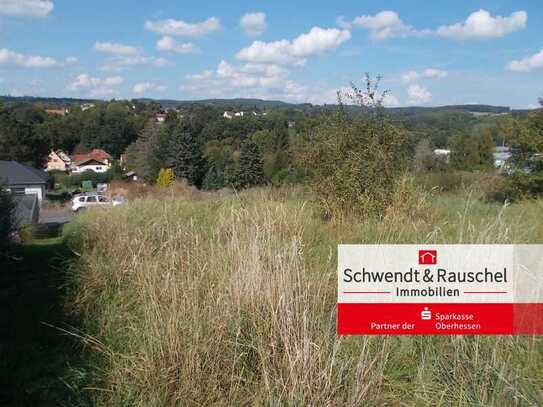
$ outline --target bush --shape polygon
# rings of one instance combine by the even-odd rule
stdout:
[[[89,170],[82,173],[74,174],[70,176],[65,179],[65,187],[81,187],[82,181],[91,181],[94,186],[99,183],[109,183],[113,178],[113,172],[110,170],[106,172],[102,173],[97,173],[91,170]]]
[[[35,239],[39,231],[38,226],[33,224],[29,224],[24,226],[18,231],[18,234],[19,238],[22,243],[26,243],[30,242]]]
[[[399,181],[407,169],[407,133],[391,123],[382,106],[386,92],[379,96],[377,92],[379,79],[374,83],[366,75],[366,90],[361,90],[352,84],[352,93],[345,95],[362,107],[363,115],[352,118],[345,114],[340,95],[339,100],[340,106],[336,116],[318,128],[305,157],[308,165],[314,175],[312,186],[326,217],[342,216],[349,213],[361,215],[383,216],[391,202]]]
[[[537,173],[533,174],[517,171],[506,178],[501,182],[492,185],[486,196],[488,200],[502,202],[508,201],[512,202],[524,199],[536,198],[539,196],[543,195],[543,173]]]
[[[175,179],[175,175],[172,169],[170,168],[166,169],[162,168],[159,172],[156,182],[158,186],[167,188],[168,187],[169,187],[174,183]]]
[[[325,215],[330,217],[347,212],[363,215],[373,215],[382,216],[390,204],[398,182],[406,170],[406,157],[405,153],[406,133],[389,123],[384,116],[373,117],[367,116],[351,119],[342,115],[317,129],[316,137],[309,148],[306,157],[307,164],[314,175],[312,185]]]

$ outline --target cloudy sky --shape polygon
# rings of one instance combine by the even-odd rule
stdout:
[[[367,72],[384,76],[382,87],[391,91],[386,104],[399,106],[480,103],[511,106],[517,108],[533,107],[543,92],[543,8],[540,0],[467,0],[423,2],[419,0],[331,1],[300,0],[292,1],[172,1],[94,0],[85,2],[70,0],[0,0],[0,94],[114,98],[148,97],[186,100],[219,97],[254,97],[299,102],[323,103],[335,101],[335,91],[357,81]]]

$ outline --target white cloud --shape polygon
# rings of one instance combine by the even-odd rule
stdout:
[[[348,29],[352,27],[360,27],[369,31],[370,33],[370,37],[375,40],[383,40],[391,38],[400,37],[421,36],[430,34],[430,31],[426,30],[417,30],[410,26],[404,23],[396,12],[388,10],[379,12],[375,15],[365,15],[354,18],[354,20],[350,22],[345,21],[343,17],[339,17],[337,20],[338,26]]]
[[[448,72],[443,70],[433,68],[429,68],[429,69],[424,70],[422,74],[422,77],[426,78],[437,79],[442,79],[448,76]]]
[[[332,29],[325,29],[318,27],[313,27],[309,32],[301,35],[291,41],[287,40],[282,40],[271,42],[254,41],[250,46],[239,51],[236,56],[239,60],[256,63],[291,64],[301,64],[305,63],[307,57],[320,54],[337,48],[344,42],[351,38],[350,31],[346,30]]]
[[[179,43],[173,38],[169,36],[165,36],[159,39],[156,46],[157,50],[169,52],[173,52],[182,54],[195,53],[199,51],[198,47],[197,47],[192,43]]]
[[[543,69],[543,48],[541,51],[531,56],[529,56],[520,60],[513,60],[507,65],[507,69],[511,71],[518,72],[530,72],[539,69]]]
[[[383,99],[383,106],[388,107],[396,107],[400,106],[400,102],[398,98],[394,95],[389,93],[387,93]]]
[[[418,72],[414,71],[410,71],[402,75],[402,81],[405,83],[410,83],[418,80],[420,76]]]
[[[34,56],[21,54],[4,48],[0,50],[0,65],[12,65],[24,67],[29,68],[46,68],[55,67],[59,65],[56,60],[50,57]]]
[[[133,46],[126,45],[117,43],[105,42],[96,42],[93,47],[97,51],[110,54],[128,56],[132,56],[137,55],[140,53],[139,49]]]
[[[502,37],[513,32],[521,30],[526,27],[528,17],[526,11],[517,11],[506,17],[498,16],[494,17],[487,10],[480,10],[471,14],[465,21],[447,26],[440,26],[437,30],[417,29],[403,22],[397,12],[389,10],[385,10],[373,15],[364,15],[355,18],[351,21],[347,21],[342,17],[337,17],[337,24],[344,29],[351,29],[355,27],[360,27],[369,31],[371,38],[375,40],[384,40],[392,38],[420,37],[432,35],[463,40]]]
[[[410,71],[403,74],[401,78],[403,82],[407,84],[410,83],[415,82],[422,78],[431,79],[442,79],[448,76],[448,72],[443,70],[432,68],[428,68],[419,73],[420,72],[414,71]]]
[[[432,94],[425,88],[417,84],[413,84],[408,87],[408,103],[413,104],[422,104],[430,102],[432,99]]]
[[[154,91],[162,92],[166,90],[166,86],[160,85],[155,84],[150,82],[140,82],[142,83],[137,83],[133,86],[132,91],[134,94],[141,95],[147,93],[145,92]]]
[[[87,91],[90,97],[104,97],[118,94],[118,91],[113,88],[124,83],[124,78],[120,76],[114,76],[103,78],[105,79],[93,77],[87,74],[80,74],[73,78],[71,82],[68,84],[67,89],[72,92]]]
[[[180,89],[186,96],[202,98],[231,98],[235,97],[258,98],[272,100],[283,100],[297,103],[306,102],[318,104],[337,102],[337,90],[329,87],[317,84],[309,87],[289,79],[289,71],[285,67],[274,64],[250,63],[235,65],[222,60],[215,70],[206,70],[200,73],[186,76],[185,81]],[[394,103],[394,99],[389,100]]]
[[[50,14],[54,7],[53,2],[48,0],[0,0],[0,14],[18,17],[28,17],[43,18]]]
[[[108,42],[98,42],[92,47],[97,51],[112,55],[106,59],[106,63],[100,68],[105,71],[111,71],[120,72],[126,69],[126,68],[141,65],[149,65],[159,67],[165,66],[169,63],[166,59],[158,57],[147,56],[143,54],[140,48],[128,45]]]
[[[65,58],[65,64],[70,65],[76,64],[79,61],[77,57],[74,57],[73,56]]]
[[[204,21],[195,23],[188,23],[184,21],[171,19],[152,21],[145,21],[145,28],[150,31],[160,34],[167,35],[193,37],[201,37],[217,31],[221,29],[220,20],[214,16]]]
[[[130,67],[144,65],[148,65],[158,67],[162,67],[168,65],[168,60],[161,58],[151,57],[140,55],[134,56],[116,56],[108,59],[101,69],[105,71],[121,72]]]
[[[267,98],[278,98],[286,100],[299,100],[305,97],[305,88],[289,79],[289,71],[282,67],[272,64],[249,63],[241,65],[234,65],[222,60],[216,70],[207,70],[195,75],[188,75],[181,90],[200,97],[244,97]]]
[[[240,20],[240,25],[248,36],[255,37],[262,35],[267,29],[266,14],[261,12],[257,12],[255,13],[248,13],[243,16]]]
[[[528,17],[526,11],[518,11],[513,13],[508,17],[498,16],[494,17],[487,11],[482,9],[473,13],[463,22],[452,25],[439,27],[435,33],[439,36],[461,40],[478,39],[498,38],[523,29],[526,27]]]

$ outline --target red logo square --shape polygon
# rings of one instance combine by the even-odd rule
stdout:
[[[421,265],[436,265],[437,263],[437,250],[419,250],[418,258],[420,266]]]

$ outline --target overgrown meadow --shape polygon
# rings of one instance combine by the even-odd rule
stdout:
[[[543,339],[528,337],[431,337],[338,337],[336,333],[336,252],[338,243],[543,243],[543,202],[534,200],[506,206],[483,202],[474,188],[445,193],[418,190],[412,180],[403,180],[383,218],[348,217],[331,221],[322,217],[311,193],[302,188],[254,189],[237,194],[185,193],[179,190],[167,196],[135,199],[129,205],[108,211],[92,210],[76,217],[65,229],[65,238],[78,259],[71,266],[67,308],[82,320],[82,330],[72,330],[73,339],[84,343],[88,360],[79,379],[70,383],[90,405],[117,406],[262,405],[539,405],[543,399]]]

